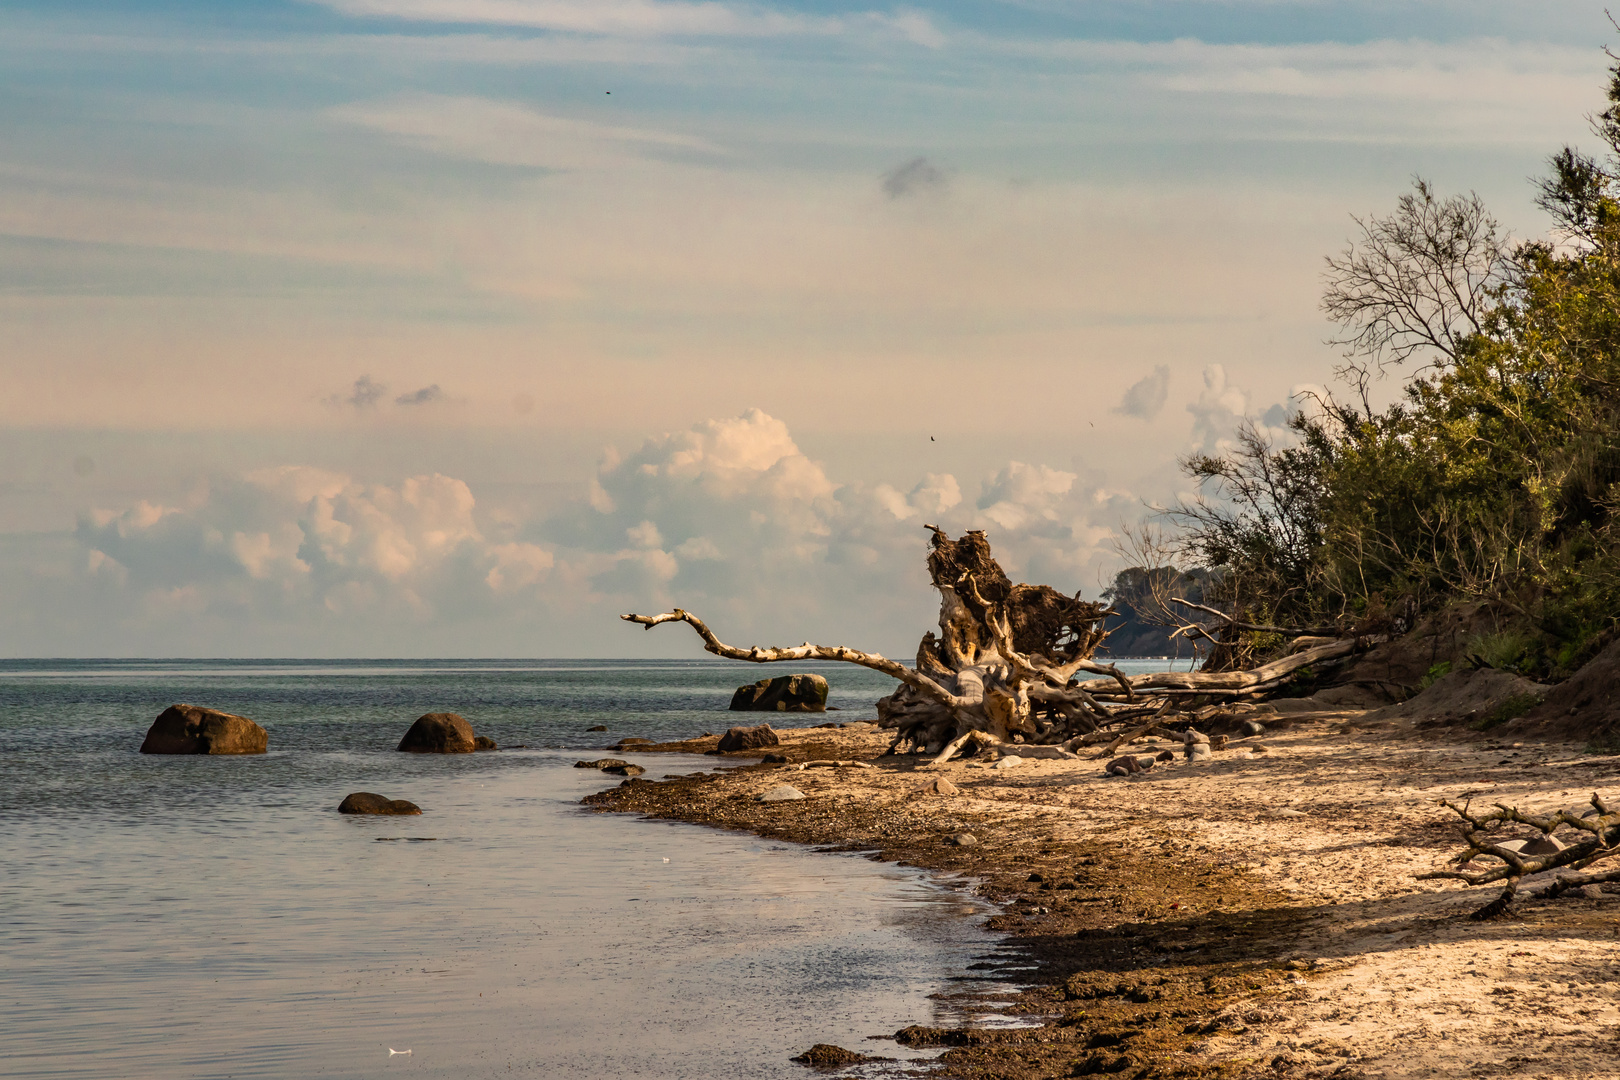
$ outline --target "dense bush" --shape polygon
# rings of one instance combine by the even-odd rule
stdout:
[[[1609,153],[1601,160],[1567,148],[1552,158],[1537,201],[1553,218],[1552,238],[1510,245],[1474,195],[1441,199],[1421,180],[1390,216],[1359,222],[1362,234],[1345,253],[1329,259],[1324,309],[1343,327],[1339,394],[1311,397],[1291,422],[1293,438],[1282,446],[1250,426],[1225,453],[1194,456],[1182,464],[1207,494],[1167,510],[1181,560],[1213,569],[1209,593],[1236,616],[1253,621],[1371,627],[1457,599],[1489,599],[1523,647],[1511,666],[1543,677],[1567,675],[1613,631],[1620,588],[1620,126],[1620,70],[1612,69],[1607,108],[1593,122]],[[1405,379],[1399,401],[1381,409],[1369,404],[1379,379],[1393,371]]]

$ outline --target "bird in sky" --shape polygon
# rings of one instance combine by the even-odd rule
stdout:
[[[936,441],[935,438],[936,437],[930,436],[930,441]]]

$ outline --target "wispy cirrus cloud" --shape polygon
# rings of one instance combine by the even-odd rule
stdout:
[[[937,47],[944,43],[944,35],[926,14],[913,10],[813,16],[755,5],[683,0],[310,0],[349,16],[456,25],[496,25],[585,34],[654,37],[771,37],[842,34],[865,31],[882,31],[926,47]]]
[[[609,125],[544,113],[519,104],[479,97],[410,93],[328,109],[328,118],[381,132],[408,144],[437,153],[487,163],[561,169],[605,166],[649,156],[688,155],[716,156],[725,152],[712,142],[679,133]]]

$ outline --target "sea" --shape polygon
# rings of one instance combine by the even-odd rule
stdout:
[[[587,811],[580,799],[619,780],[572,764],[629,735],[668,741],[726,728],[731,691],[774,671],[724,660],[578,660],[24,660],[0,661],[0,1077],[162,1078],[435,1076],[767,1080],[808,1075],[789,1058],[820,1042],[912,1062],[930,1056],[875,1039],[907,1025],[1004,1024],[994,1007],[1019,985],[1017,964],[1002,962],[973,882],[703,827]],[[137,751],[152,719],[178,701],[250,716],[269,731],[269,753],[242,757],[145,757]],[[456,711],[502,750],[450,756],[398,754],[396,743],[419,714]],[[800,664],[829,678],[832,721],[870,720],[891,679],[850,665]],[[356,790],[419,803],[421,817],[339,816],[337,803]],[[720,764],[679,755],[627,754],[653,778]],[[1136,661],[1126,670],[1161,670],[1163,661]],[[875,1065],[856,1072],[877,1077],[900,1066]]]

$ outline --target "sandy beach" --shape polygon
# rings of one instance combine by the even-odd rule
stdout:
[[[976,759],[920,769],[926,758],[883,757],[890,735],[864,723],[779,731],[786,765],[673,756],[714,750],[715,737],[634,749],[649,773],[585,799],[594,808],[709,824],[971,876],[1002,911],[989,925],[1011,936],[1005,960],[1028,983],[1009,1011],[1041,1022],[1032,1028],[912,1032],[911,1041],[949,1046],[939,1076],[1021,1078],[1106,1074],[1143,1077],[1620,1077],[1620,892],[1536,901],[1530,878],[1508,916],[1480,923],[1466,916],[1500,891],[1417,879],[1454,861],[1461,848],[1447,798],[1551,811],[1612,792],[1620,758],[1591,755],[1575,744],[1507,742],[1462,729],[1422,730],[1411,720],[1375,721],[1354,710],[1292,715],[1286,729],[1236,741],[1204,763],[1175,762],[1135,777],[1105,777],[1097,759],[1029,761],[1005,770]],[[755,796],[785,782],[805,793],[803,801],[761,803]],[[813,758],[866,761],[874,767],[798,767]],[[940,776],[958,793],[923,792]]]

